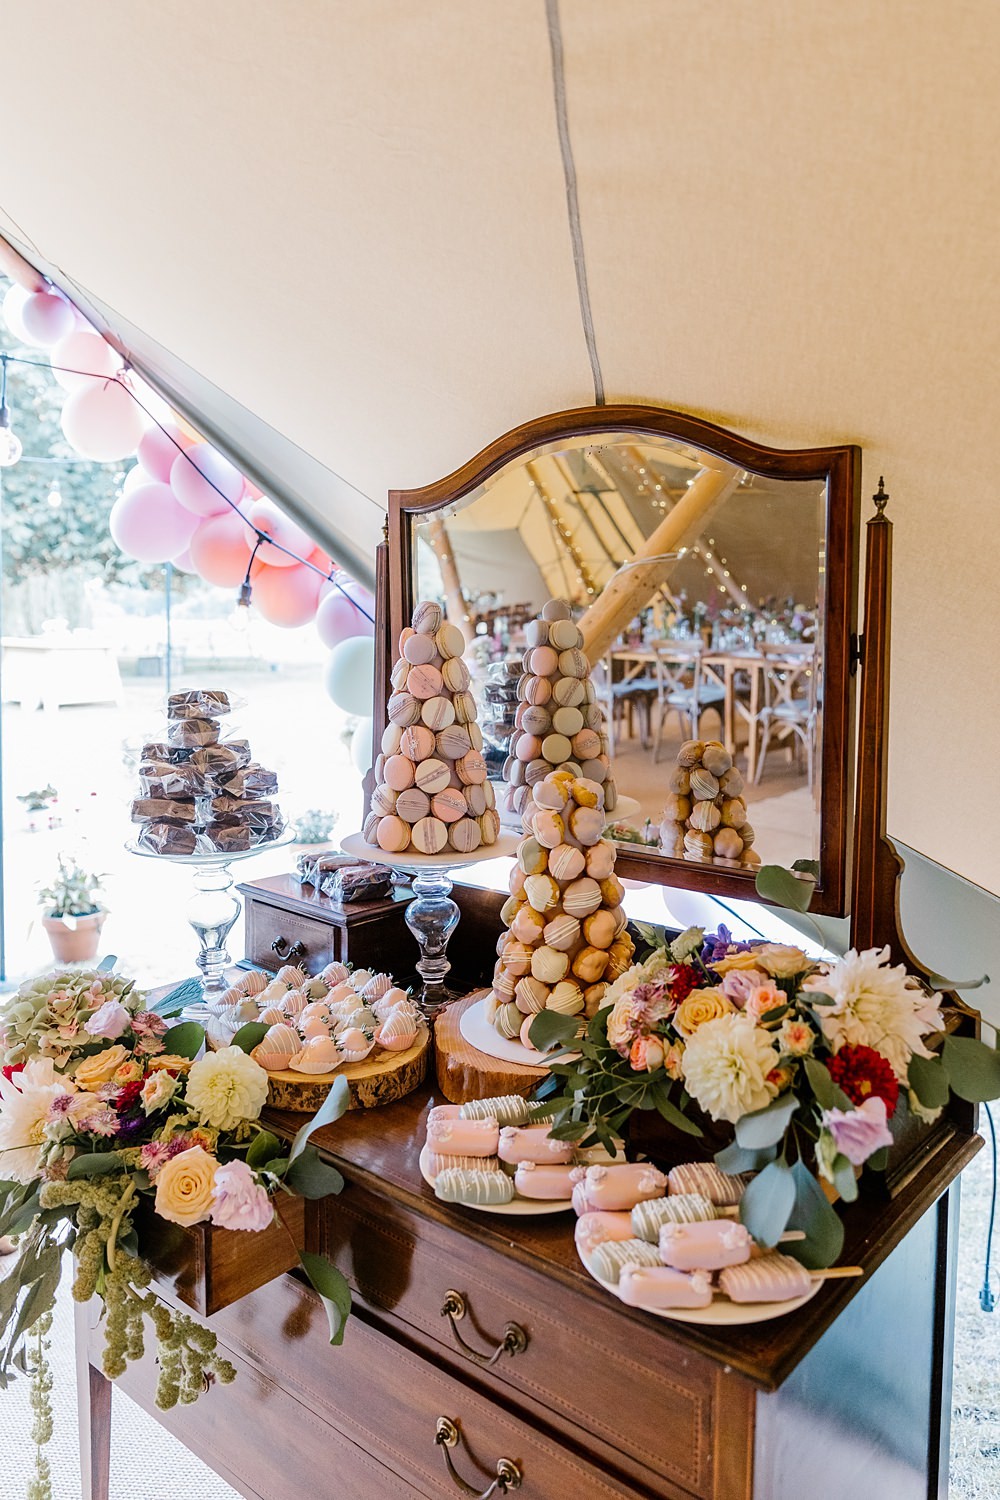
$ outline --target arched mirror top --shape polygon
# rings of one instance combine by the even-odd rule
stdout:
[[[820,867],[814,910],[839,914],[846,910],[852,814],[860,449],[850,446],[789,450],[769,448],[685,413],[640,406],[575,409],[536,419],[500,438],[450,476],[424,488],[390,493],[386,677],[394,643],[418,598],[437,598],[470,639],[467,653],[499,802],[510,801],[509,826],[518,827],[517,786],[526,784],[538,734],[517,723],[517,679],[525,664],[526,628],[550,598],[566,598],[584,638],[620,800],[608,815],[623,877],[752,898],[755,864],[812,860]],[[711,743],[718,795],[701,776],[690,786],[692,742]],[[559,733],[573,724],[543,725],[537,713],[534,730]]]

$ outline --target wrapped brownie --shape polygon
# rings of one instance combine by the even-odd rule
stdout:
[[[168,762],[151,761],[139,766],[139,783],[141,791],[145,797],[184,800],[209,791],[208,779],[188,763],[173,765]]]
[[[194,799],[183,801],[158,798],[142,798],[133,801],[131,807],[131,822],[138,823],[166,821],[172,823],[186,823],[195,824],[198,820]]]
[[[219,741],[221,730],[218,720],[199,717],[193,717],[169,721],[167,727],[168,742],[173,747],[192,749],[214,745]]]
[[[241,770],[236,771],[220,783],[220,790],[235,797],[246,799],[270,795],[278,791],[278,779],[275,773],[256,762],[251,761]]]
[[[198,835],[192,826],[163,820],[146,822],[141,828],[137,838],[138,847],[155,854],[164,856],[191,855],[195,853],[199,842]]]
[[[347,904],[380,899],[390,894],[392,872],[388,867],[376,863],[356,862],[320,876],[319,888],[322,893],[338,903]]]
[[[237,771],[249,765],[251,760],[250,746],[246,739],[233,739],[220,743],[208,744],[191,752],[190,761],[196,769],[220,784]]]
[[[172,765],[187,764],[193,753],[193,749],[170,745],[164,741],[146,742],[141,749],[141,763],[167,763]]]
[[[226,715],[231,711],[231,703],[228,694],[223,691],[207,689],[191,689],[169,695],[167,711],[169,720],[182,720],[194,718],[214,718]]]
[[[328,852],[317,853],[311,852],[303,852],[298,855],[295,875],[301,884],[307,884],[319,887],[323,877],[341,868],[359,863],[355,856]]]

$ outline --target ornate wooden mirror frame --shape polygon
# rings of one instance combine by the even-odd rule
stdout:
[[[643,406],[615,405],[576,409],[541,417],[505,434],[454,473],[422,489],[389,492],[386,547],[379,559],[380,647],[377,651],[374,720],[377,738],[383,723],[394,646],[414,604],[413,532],[417,519],[455,504],[507,466],[522,460],[543,446],[567,440],[626,433],[637,438],[667,439],[711,454],[750,474],[791,481],[823,481],[826,507],[822,696],[823,728],[820,757],[820,874],[812,910],[842,916],[849,906],[854,788],[860,449],[851,445],[785,451],[760,445],[716,425],[678,411]],[[689,861],[619,845],[617,870],[623,877],[754,900],[754,872]]]

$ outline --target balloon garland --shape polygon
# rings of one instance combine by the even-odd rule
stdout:
[[[239,472],[222,454],[175,421],[159,422],[145,407],[132,387],[128,365],[68,299],[55,288],[32,292],[14,283],[3,299],[3,315],[14,337],[45,352],[55,378],[67,393],[61,417],[62,434],[79,455],[100,463],[136,458],[108,519],[112,537],[120,550],[146,564],[171,563],[217,586],[240,589],[240,603],[253,603],[264,620],[291,629],[315,622],[320,639],[331,652],[325,676],[330,697],[345,712],[364,717],[370,712],[374,655],[374,600],[369,590],[333,564],[306,532]],[[42,363],[9,355],[10,363]]]

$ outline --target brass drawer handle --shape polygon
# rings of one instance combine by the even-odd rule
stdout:
[[[271,949],[278,957],[292,961],[305,956],[306,952],[305,947],[299,940],[289,947],[287,939],[280,935],[271,942]]]
[[[510,1490],[518,1490],[522,1481],[522,1474],[517,1464],[505,1457],[498,1459],[496,1465],[496,1477],[486,1490],[478,1490],[458,1474],[452,1462],[450,1450],[460,1442],[461,1434],[456,1423],[446,1416],[439,1416],[436,1424],[435,1443],[442,1448],[448,1473],[455,1484],[464,1494],[476,1497],[476,1500],[487,1500],[496,1493],[506,1494]]]
[[[456,1290],[450,1289],[446,1293],[440,1316],[447,1317],[455,1340],[465,1354],[481,1367],[490,1367],[505,1353],[513,1356],[524,1351],[528,1343],[528,1336],[520,1325],[509,1321],[505,1326],[503,1338],[492,1354],[475,1350],[464,1340],[456,1324],[466,1315],[467,1309],[465,1298]]]

